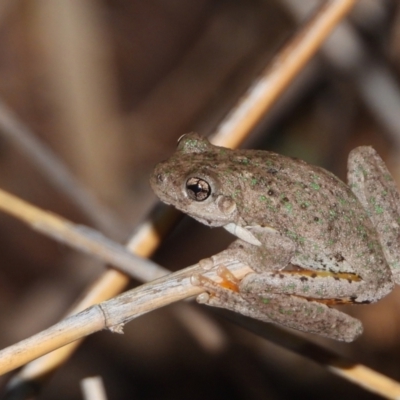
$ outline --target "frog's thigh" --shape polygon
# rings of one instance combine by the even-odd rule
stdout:
[[[257,296],[251,296],[221,287],[219,284],[203,276],[197,276],[193,278],[193,283],[206,289],[209,293],[204,293],[198,296],[198,302],[216,307],[224,308],[261,321],[276,323],[294,329],[311,333],[317,334],[338,340],[349,341],[353,340],[362,333],[362,326],[359,321],[335,309],[332,309],[323,304],[306,300],[302,298],[274,293],[268,295],[263,297]]]
[[[310,271],[293,272],[291,271],[272,271],[259,274],[249,274],[243,278],[240,284],[240,291],[244,293],[262,294],[264,297],[272,293],[276,293],[301,296],[310,299],[333,299],[332,304],[336,303],[353,302],[369,302],[368,291],[364,290],[366,283],[349,274],[347,279],[338,277],[341,275],[328,274],[324,272]]]

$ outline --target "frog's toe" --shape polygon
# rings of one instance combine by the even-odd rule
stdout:
[[[212,257],[204,259],[203,259],[198,262],[198,263],[200,267],[201,268],[207,271],[213,269],[215,265],[214,261]]]
[[[210,299],[210,295],[206,292],[204,292],[199,295],[198,295],[196,299],[199,304],[208,304]]]
[[[192,285],[201,287],[207,291],[199,295],[196,299],[199,303],[217,307],[230,308],[226,306],[232,303],[245,302],[237,291],[233,289],[237,286],[231,286],[235,284],[229,283],[227,284],[224,280],[219,283],[205,276],[201,275],[193,275],[191,278]]]

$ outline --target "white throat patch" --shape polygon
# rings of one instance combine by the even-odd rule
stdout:
[[[237,225],[233,223],[228,224],[223,227],[229,232],[240,239],[250,244],[256,245],[257,246],[261,246],[261,242],[247,229]]]

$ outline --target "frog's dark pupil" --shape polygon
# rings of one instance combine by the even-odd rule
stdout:
[[[194,177],[192,177],[187,180],[186,185],[187,192],[189,197],[190,198],[197,201],[203,201],[208,198],[211,193],[211,189],[209,183],[204,180],[200,178]]]

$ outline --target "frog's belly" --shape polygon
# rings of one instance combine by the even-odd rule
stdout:
[[[355,273],[354,269],[346,260],[342,255],[338,253],[334,254],[312,254],[298,253],[293,257],[292,263],[306,269],[312,270],[316,270],[329,271],[335,273]]]

